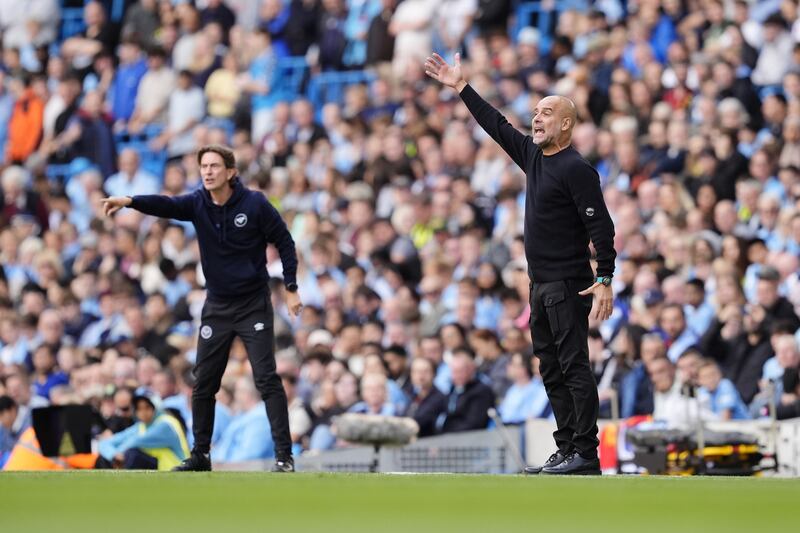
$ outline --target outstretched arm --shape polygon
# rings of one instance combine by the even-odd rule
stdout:
[[[513,127],[501,113],[477,94],[473,88],[469,86],[463,76],[460,58],[460,54],[456,54],[453,67],[446,63],[442,57],[435,53],[425,61],[425,71],[428,76],[457,91],[467,107],[480,125],[503,149],[512,159],[515,163],[525,171],[528,163],[538,150],[531,137],[523,134]]]
[[[112,197],[101,199],[105,216],[111,216],[124,207],[129,207],[149,215],[186,221],[191,221],[193,217],[193,204],[191,195],[184,195],[173,197],[161,195],[139,195],[131,197]]]

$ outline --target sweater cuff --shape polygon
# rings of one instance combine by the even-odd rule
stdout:
[[[614,268],[613,264],[610,268],[608,267],[602,267],[598,264],[596,275],[598,277],[613,277],[614,273]]]
[[[459,95],[465,103],[469,103],[468,100],[473,99],[479,96],[475,90],[471,86],[468,82],[465,87],[458,93]]]

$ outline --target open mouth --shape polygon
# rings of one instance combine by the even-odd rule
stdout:
[[[544,129],[542,128],[534,128],[533,131],[534,134],[538,134],[536,133],[542,134],[544,133]]]

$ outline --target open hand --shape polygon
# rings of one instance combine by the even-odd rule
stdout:
[[[455,54],[455,62],[454,66],[450,66],[439,54],[434,53],[427,58],[424,65],[426,74],[430,77],[449,87],[453,88],[460,92],[466,84],[466,82],[463,77],[460,54]]]
[[[593,294],[594,298],[590,316],[594,319],[605,320],[611,316],[613,309],[613,291],[610,287],[596,281],[591,287],[577,293],[582,296]]]

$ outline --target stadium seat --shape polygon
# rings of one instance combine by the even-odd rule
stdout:
[[[304,57],[285,57],[278,60],[273,77],[271,85],[271,94],[274,98],[276,102],[281,101],[293,101],[301,95],[308,73],[308,65]]]
[[[349,86],[361,84],[366,84],[371,82],[377,77],[374,73],[367,71],[353,71],[333,72],[323,72],[310,80],[308,91],[308,96],[316,109],[319,110],[327,103],[334,102],[339,104],[343,103],[345,91]]]
[[[84,31],[85,27],[86,27],[83,18],[83,8],[76,8],[62,8],[61,15],[60,40],[63,41]]]
[[[62,42],[68,38],[83,32],[86,26],[83,17],[83,7],[65,7],[63,0],[61,3],[61,22],[59,36],[59,41]],[[115,23],[120,23],[124,17],[126,0],[113,0],[108,15],[109,19]],[[90,1],[91,0],[84,0],[84,5]]]
[[[163,131],[163,126],[154,124],[146,127],[140,132],[135,134],[126,131],[115,133],[115,144],[118,153],[127,148],[131,148],[135,150],[139,153],[142,168],[158,177],[162,177],[167,158],[167,150],[154,150],[149,143]]]
[[[589,8],[586,0],[559,0],[554,2],[549,7],[547,2],[536,1],[522,2],[517,5],[515,11],[515,24],[511,35],[515,41],[521,30],[527,26],[531,26],[536,17],[536,26],[541,36],[540,52],[546,55],[552,44],[553,32],[558,13],[572,9],[583,11]]]
[[[73,177],[83,172],[88,169],[93,167],[92,162],[85,158],[79,157],[66,164],[55,164],[47,165],[45,169],[45,174],[49,181],[65,184]]]

